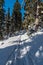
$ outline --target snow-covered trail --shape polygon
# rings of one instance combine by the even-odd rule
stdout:
[[[23,56],[22,55],[25,55],[25,54],[28,51],[28,47],[27,48],[24,47],[25,46],[25,44],[23,46],[21,46],[23,43],[25,43],[25,39],[24,42],[22,41],[22,36],[24,38],[23,36],[20,35],[19,38],[16,41],[18,41],[18,44],[17,47],[16,47],[17,49],[16,49],[16,52],[14,51],[15,49],[14,48],[7,60],[8,61],[6,65],[12,64],[11,65],[18,65],[19,64],[19,65],[35,65],[34,60],[32,59],[31,55],[28,54],[24,57],[24,61],[22,61],[23,63],[21,64],[20,58],[22,58]],[[9,59],[11,60],[12,59],[12,62],[10,63]],[[21,48],[24,48],[24,50],[22,51]],[[23,53],[23,51],[25,52]],[[12,55],[14,55],[12,56]],[[22,41],[22,42],[21,41]],[[22,53],[23,53],[23,54]],[[22,55],[21,55],[22,54]],[[12,59],[13,58],[13,59]],[[18,61],[19,60],[19,61]]]
[[[0,58],[1,62],[0,60],[0,65],[43,65],[43,30],[41,31],[40,31],[36,33],[32,34],[33,35],[28,37],[27,34],[27,32],[22,34],[21,32],[19,35],[18,35],[10,38],[6,40],[0,42]],[[1,43],[4,42],[4,44]]]
[[[12,37],[12,39],[10,38],[8,40],[2,41],[0,42],[0,60],[1,60],[0,65],[5,65],[5,63],[8,61],[8,59],[10,59],[11,56],[13,53],[17,48],[18,47],[18,39],[19,39],[19,36],[18,37]],[[4,43],[3,45],[2,43]],[[15,40],[17,40],[15,41]],[[16,41],[17,41],[17,42]],[[14,43],[15,42],[15,43]],[[2,60],[1,59],[2,59]]]
[[[21,37],[20,39],[21,36],[20,35],[16,41],[17,44],[16,51],[15,48],[13,49],[8,57],[7,62],[6,60],[7,64],[5,65],[12,64],[10,65],[15,65],[16,63],[17,58],[19,50],[20,41]],[[9,59],[11,60],[12,58],[12,62],[10,64]],[[14,50],[15,50],[15,51],[14,52]]]

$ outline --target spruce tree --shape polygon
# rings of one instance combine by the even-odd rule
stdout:
[[[39,14],[40,18],[40,22],[39,22],[41,27],[43,27],[43,2],[40,3]]]
[[[39,18],[39,8],[38,8],[40,4],[41,0],[25,0],[25,7],[24,8],[26,12],[25,14],[26,16],[25,15],[25,20],[23,20],[28,22],[26,23],[30,23],[32,21],[33,22],[34,21],[36,25],[38,22],[38,20],[36,23],[36,19],[37,21]]]
[[[9,34],[10,30],[10,23],[11,25],[10,18],[10,8],[8,8],[8,12],[6,18],[6,30],[7,36]]]
[[[11,18],[11,32],[14,33],[15,29],[15,19],[14,8],[13,11]]]
[[[3,29],[4,17],[4,0],[0,0],[0,39],[4,38],[3,37]]]
[[[25,27],[27,30],[28,26],[29,25],[33,22],[34,22],[34,18],[33,13],[32,1],[30,0],[25,0],[25,6],[24,7],[25,11],[24,18],[24,22],[26,23]]]
[[[20,30],[22,22],[22,16],[20,10],[21,12],[21,6],[18,0],[16,0],[16,3],[14,4],[13,13],[13,17],[15,18],[14,25],[15,23],[15,28],[16,30]]]

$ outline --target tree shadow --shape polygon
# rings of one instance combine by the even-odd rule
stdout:
[[[0,49],[0,65],[6,65],[7,62],[11,60],[11,61],[14,61],[10,64],[9,65],[43,65],[43,56],[42,56],[42,59],[40,60],[40,57],[38,58],[39,60],[38,62],[36,57],[35,54],[39,50],[40,46],[43,46],[43,41],[42,40],[43,40],[43,34],[37,34],[36,36],[34,36],[32,38],[30,38],[32,41],[29,42],[29,41],[26,42],[26,40],[28,40],[28,39],[26,39],[19,42],[19,43],[21,43],[21,44],[13,45],[13,46],[10,46],[2,49]],[[13,41],[12,43],[15,43],[16,42],[18,43],[18,41]],[[30,49],[29,48],[27,49],[27,47],[29,47],[30,46]],[[11,52],[11,51],[13,51]],[[26,49],[25,49],[26,48]],[[23,51],[24,50],[24,51]],[[26,52],[25,51],[26,51]],[[25,52],[25,53],[24,52]],[[24,53],[24,54],[23,53]],[[1,60],[2,59],[2,60]],[[10,62],[9,63],[10,63]]]
[[[38,51],[41,45],[43,47],[43,34],[37,34],[37,35],[32,37],[31,39],[33,40],[31,42],[28,41],[28,42],[24,42],[22,46],[25,46],[23,48],[27,46],[31,46],[31,47],[28,53],[29,53],[29,55],[31,55],[32,58],[33,58],[34,61],[35,61],[36,65],[43,65],[43,55],[41,56],[42,57],[42,59],[40,58],[40,56],[38,58],[40,58],[40,59],[38,59],[39,61],[37,61],[37,59],[35,55],[37,51]],[[43,49],[41,50],[43,52]],[[41,60],[40,60],[41,59]],[[37,62],[36,61],[37,61]]]
[[[17,50],[17,45],[12,45],[14,46],[9,46],[5,48],[0,49],[0,65],[5,65],[5,64],[11,56],[14,51],[15,53],[16,48]]]

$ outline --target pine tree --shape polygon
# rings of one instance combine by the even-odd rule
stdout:
[[[7,36],[9,34],[10,30],[10,23],[11,25],[10,18],[10,8],[8,8],[8,12],[6,16],[6,30]]]
[[[4,21],[4,6],[3,8],[4,4],[4,0],[0,0],[0,39],[3,38],[3,26],[4,24],[3,25]]]
[[[25,14],[24,21],[25,23],[26,21],[26,25],[25,25],[27,29],[29,24],[30,25],[33,21],[34,22],[33,10],[33,5],[32,0],[25,0],[25,4],[24,9],[25,9],[25,13],[24,16]]]
[[[41,0],[37,0],[36,3],[36,12],[35,23],[35,30],[37,31],[38,30],[40,18],[39,11]]]
[[[13,12],[11,18],[11,32],[14,33],[15,29],[15,16],[14,12],[15,13],[13,8]]]
[[[25,0],[25,7],[24,7],[26,12],[25,21],[26,19],[29,24],[32,20],[32,23],[34,21],[36,25],[40,23],[38,23],[39,21],[39,7],[41,0]],[[36,21],[37,21],[37,22],[36,23]]]
[[[22,16],[20,10],[21,12],[21,6],[18,0],[16,0],[16,3],[14,4],[13,13],[13,17],[15,17],[13,18],[15,26],[16,31],[17,29],[18,31],[21,27],[22,21],[21,23],[22,19]],[[16,19],[14,21],[14,18]]]
[[[41,2],[40,5],[39,12],[40,20],[39,24],[42,28],[43,26],[43,2]]]

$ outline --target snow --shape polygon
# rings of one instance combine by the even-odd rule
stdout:
[[[41,52],[43,49],[43,47],[41,45],[39,49]]]
[[[20,58],[23,58],[26,53],[30,50],[30,47],[28,46],[22,49],[21,50],[20,52],[21,54]]]
[[[17,31],[15,35],[16,36],[10,37],[8,39],[0,41],[0,65],[43,65],[43,29],[39,30],[41,31],[38,31],[30,36],[28,36],[26,31],[21,31],[17,33]]]
[[[42,56],[41,54],[40,56],[40,52],[41,50],[42,52],[43,48],[41,45],[38,51],[37,51],[35,55],[36,57],[43,56],[43,51],[42,53],[41,51]]]
[[[12,63],[11,59],[10,61],[8,61],[6,65],[10,65]]]
[[[37,57],[41,56],[40,55],[39,51],[37,51],[35,55]]]

